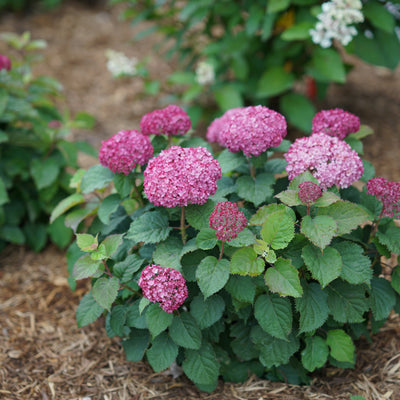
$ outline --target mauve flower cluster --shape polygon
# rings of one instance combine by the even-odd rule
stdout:
[[[11,62],[9,58],[7,56],[0,54],[0,70],[5,69],[9,71],[11,68]]]
[[[140,125],[141,132],[145,135],[159,135],[163,134],[168,135],[185,135],[191,128],[191,122],[189,117],[183,109],[176,105],[169,105],[162,109],[158,109],[146,114],[141,118]]]
[[[306,181],[299,184],[299,188],[298,195],[301,202],[307,205],[310,205],[320,198],[322,195],[322,191],[320,187],[316,184],[310,181]]]
[[[338,108],[334,109],[328,110],[323,110],[317,113],[314,117],[312,123],[312,133],[323,133],[343,139],[351,133],[357,132],[360,128],[360,119],[355,115],[351,113]]]
[[[364,170],[362,161],[355,151],[345,142],[335,137],[327,135],[323,133],[316,133],[308,137],[296,139],[284,156],[288,164],[286,168],[290,180],[308,169],[319,182],[320,187],[324,190],[335,185],[341,188],[346,188],[356,181],[361,178]]]
[[[247,220],[245,216],[238,208],[237,204],[228,201],[226,202],[221,202],[216,205],[214,210],[211,214],[209,218],[209,226],[216,231],[216,235],[219,240],[225,241],[229,241],[237,237],[239,232],[240,232],[245,228],[247,224]]]
[[[367,184],[367,193],[376,197],[383,203],[382,215],[386,216],[391,217],[397,216],[400,212],[400,182],[389,181],[382,177],[377,177],[369,180]]]
[[[207,139],[213,142],[217,142],[222,146],[228,148],[229,151],[234,152],[242,151],[248,157],[260,155],[269,148],[278,146],[287,133],[287,125],[284,116],[264,106],[259,105],[247,107],[231,109],[218,119],[214,121],[210,126],[207,133]]]
[[[184,278],[179,271],[171,268],[163,268],[158,265],[148,265],[142,272],[138,284],[141,287],[144,297],[153,302],[158,302],[162,309],[166,312],[171,313],[182,305],[188,296],[188,292],[185,279]]]
[[[143,135],[136,130],[123,130],[114,135],[109,139],[102,142],[99,154],[99,160],[102,166],[109,168],[113,173],[123,173],[127,176],[134,169],[137,164],[142,165],[146,164],[153,155],[153,148],[149,138]]]
[[[221,168],[217,160],[215,160],[207,149],[202,147],[192,148],[183,148],[179,146],[173,146],[168,149],[161,152],[158,156],[151,159],[144,173],[144,190],[148,200],[157,206],[162,206],[170,208],[178,206],[186,206],[189,204],[204,204],[210,196],[214,195],[217,189],[217,180],[221,178]]]

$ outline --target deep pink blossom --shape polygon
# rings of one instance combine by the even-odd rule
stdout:
[[[145,165],[153,155],[153,148],[148,137],[143,135],[136,130],[123,130],[114,135],[109,139],[102,142],[99,154],[99,158],[100,162],[103,166],[108,168],[115,173],[123,173],[127,175],[138,165]]]
[[[152,302],[158,302],[162,309],[166,312],[171,313],[182,305],[188,296],[188,292],[185,279],[184,278],[179,271],[171,268],[163,268],[158,265],[148,265],[142,272],[138,283],[142,290],[143,296]]]
[[[203,204],[217,191],[217,180],[221,178],[221,168],[217,160],[215,160],[207,149],[202,147],[194,148],[184,148],[177,146],[172,146],[171,148],[162,151],[158,156],[151,159],[144,173],[144,190],[148,200],[157,206],[164,206],[170,208],[178,206],[185,206],[189,204]]]
[[[10,69],[11,71],[11,62],[9,58],[7,56],[0,54],[0,70],[5,69],[9,71]]]
[[[299,184],[299,188],[298,195],[301,202],[307,205],[309,205],[313,203],[317,200],[322,196],[322,191],[321,189],[318,185],[313,182],[309,181],[306,181]]]
[[[362,161],[355,151],[345,142],[335,137],[327,135],[323,133],[316,133],[310,136],[297,139],[290,147],[288,151],[284,156],[288,164],[286,168],[290,180],[308,169],[319,182],[320,187],[324,190],[335,185],[341,188],[346,188],[356,181],[361,178],[364,170]]]
[[[355,115],[351,113],[338,108],[335,109],[323,110],[317,113],[314,117],[312,123],[312,133],[323,133],[343,139],[351,133],[357,132],[360,128],[360,119]]]
[[[253,106],[233,109],[228,111],[209,127],[208,136],[209,140],[216,141],[222,146],[228,148],[229,151],[234,152],[242,151],[248,157],[260,155],[269,148],[278,146],[287,133],[287,125],[284,116],[264,106]]]
[[[176,105],[170,105],[163,109],[158,109],[144,115],[140,122],[140,126],[141,132],[145,135],[159,135],[163,134],[168,135],[185,135],[191,128],[191,122],[189,117],[183,109]]]
[[[239,232],[240,232],[245,228],[247,224],[247,220],[245,216],[238,208],[237,204],[228,201],[226,202],[221,202],[216,205],[214,210],[211,214],[209,218],[209,223],[210,227],[216,231],[216,235],[219,240],[225,241],[229,241],[237,237]]]
[[[397,216],[400,212],[400,182],[389,181],[382,177],[371,178],[367,183],[367,193],[376,197],[383,203],[382,215],[386,216],[391,217]]]

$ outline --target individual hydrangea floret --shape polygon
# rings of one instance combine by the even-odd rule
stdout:
[[[7,56],[0,54],[0,70],[5,69],[9,71],[10,69],[11,71],[11,62],[9,58]]]
[[[176,105],[168,105],[166,108],[158,109],[144,115],[141,120],[140,124],[141,132],[146,135],[159,135],[163,134],[168,135],[185,135],[191,128],[191,122],[189,116],[183,109]]]
[[[301,202],[307,205],[310,205],[319,199],[322,195],[322,191],[320,187],[316,184],[310,181],[306,181],[299,184],[299,188],[298,195]]]
[[[168,149],[161,152],[158,156],[151,159],[144,173],[144,190],[148,200],[157,206],[162,206],[170,208],[178,206],[186,206],[189,204],[204,204],[210,196],[214,195],[217,189],[217,180],[221,178],[221,168],[217,160],[215,160],[207,149],[202,147],[192,148],[184,148],[177,146],[173,146]]]
[[[196,74],[196,81],[201,85],[209,85],[214,83],[215,79],[215,73],[213,65],[205,61],[202,61],[197,64],[195,72]]]
[[[400,182],[396,182],[390,181],[382,177],[371,178],[367,183],[367,193],[376,197],[381,201],[383,205],[382,214],[384,216],[392,217],[397,216],[400,212]]]
[[[122,173],[127,175],[138,165],[145,165],[153,155],[153,148],[149,138],[143,135],[136,130],[123,130],[114,135],[109,139],[102,142],[99,154],[99,160],[102,166],[109,168],[113,173]]]
[[[284,116],[264,106],[259,105],[257,106],[243,107],[230,110],[217,120],[212,123],[208,131],[207,136],[208,140],[216,141],[222,146],[228,148],[229,151],[234,152],[242,151],[248,157],[260,155],[269,148],[278,146],[287,133],[287,125]]]
[[[314,117],[312,123],[312,133],[323,133],[343,139],[351,133],[357,132],[360,128],[360,119],[355,115],[351,113],[338,108],[334,109],[328,110],[323,110],[317,113]]]
[[[237,237],[239,232],[240,232],[245,228],[247,224],[247,220],[245,216],[238,208],[237,204],[228,201],[226,202],[221,202],[216,205],[214,210],[211,214],[209,218],[209,226],[216,231],[216,235],[219,240],[225,241],[229,241]]]
[[[288,164],[286,168],[290,181],[296,176],[308,170],[318,180],[320,187],[324,190],[335,185],[341,188],[346,188],[352,185],[356,181],[360,179],[364,170],[362,161],[356,152],[345,142],[335,137],[327,135],[323,133],[314,133],[312,136],[296,139],[284,156]]]
[[[185,279],[179,271],[171,268],[163,268],[158,265],[148,265],[142,272],[138,284],[142,288],[143,296],[151,302],[158,302],[162,309],[166,312],[171,313],[182,305],[188,296],[188,292]]]

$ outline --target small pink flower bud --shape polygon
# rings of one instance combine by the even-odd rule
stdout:
[[[7,56],[0,54],[0,70],[5,69],[9,71],[10,69],[11,71],[11,62],[9,58]]]
[[[299,189],[298,194],[300,201],[308,206],[315,202],[317,200],[322,196],[322,191],[320,187],[316,184],[310,181],[306,181],[299,184]]]
[[[383,203],[382,215],[386,216],[391,217],[397,216],[400,212],[400,182],[395,182],[389,181],[382,177],[371,178],[367,183],[367,193],[376,197]]]

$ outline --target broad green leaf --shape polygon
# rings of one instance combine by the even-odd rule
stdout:
[[[268,3],[267,8],[267,12],[270,14],[276,13],[284,10],[287,9],[290,3],[290,0],[269,0]]]
[[[75,115],[74,121],[73,119],[72,124],[74,128],[83,129],[92,129],[94,126],[96,121],[94,117],[91,115],[87,113],[83,112],[80,112]]]
[[[133,327],[139,329],[147,329],[146,318],[145,320],[145,315],[141,314],[140,311],[139,307],[140,303],[140,300],[136,300],[136,301],[128,305],[126,315],[126,325],[129,327]]]
[[[371,281],[371,289],[370,304],[373,315],[376,321],[387,319],[396,302],[396,295],[392,287],[388,281],[384,278],[379,277],[373,277]]]
[[[122,261],[114,264],[113,269],[113,274],[118,278],[119,278],[121,283],[125,283],[132,279],[133,274],[138,271],[145,261],[145,260],[140,257],[136,254],[130,254]]]
[[[50,223],[54,222],[54,220],[74,206],[85,202],[85,199],[83,195],[79,193],[75,193],[65,198],[59,203],[57,205],[52,212],[50,218]]]
[[[239,153],[233,153],[228,150],[229,149],[225,149],[218,155],[217,159],[221,167],[222,173],[225,174],[234,170],[240,167],[245,161],[243,154]]]
[[[333,282],[327,287],[328,299],[328,306],[333,317],[337,322],[344,323],[357,323],[365,321],[364,314],[369,308],[369,304],[364,288],[359,285],[351,285],[343,281],[338,280]]]
[[[87,208],[75,210],[67,214],[65,220],[65,224],[66,226],[71,228],[74,232],[76,232],[80,223],[86,218],[96,213],[97,209],[98,208],[94,207],[92,208]]]
[[[0,206],[10,201],[8,195],[4,182],[2,178],[0,178]]]
[[[76,316],[78,327],[80,328],[89,324],[95,321],[102,313],[104,309],[96,302],[91,291],[83,296],[79,305],[76,312]]]
[[[86,173],[83,175],[80,186],[82,193],[86,194],[94,191],[97,189],[103,189],[109,186],[109,184],[113,181],[114,173],[107,168],[100,165],[96,165],[87,170]]]
[[[146,355],[147,359],[155,372],[159,372],[164,370],[168,368],[173,362],[176,358],[178,354],[178,347],[167,334],[163,332],[152,341],[152,346],[147,350]]]
[[[340,276],[342,269],[342,259],[338,251],[332,247],[326,247],[322,252],[317,246],[309,245],[304,247],[302,253],[302,257],[309,271],[311,272],[314,279],[318,280],[323,288],[327,286],[332,281]]]
[[[292,309],[290,301],[286,298],[282,298],[277,295],[271,294],[266,294],[258,297],[255,303],[254,312],[255,317],[264,331],[275,337],[286,340],[292,328]]]
[[[263,207],[259,208],[255,214],[251,218],[249,222],[250,226],[258,225],[262,226],[270,215],[275,213],[279,213],[284,210],[288,215],[292,217],[293,221],[296,221],[296,215],[292,209],[282,204],[277,204],[273,203]]]
[[[384,4],[381,4],[373,2],[368,2],[363,5],[362,12],[372,25],[390,34],[393,33],[396,23],[395,17],[386,9]]]
[[[289,335],[288,340],[279,339],[272,336],[267,333],[259,326],[253,326],[250,337],[255,346],[260,352],[259,358],[261,362],[265,367],[270,368],[274,366],[280,366],[288,363],[290,358],[299,348],[299,340],[295,337],[293,333]]]
[[[174,315],[172,323],[169,328],[169,333],[171,337],[176,344],[185,348],[197,350],[201,347],[202,337],[201,331],[196,322],[193,316],[187,312],[184,312],[179,315]]]
[[[146,323],[149,330],[153,338],[157,337],[160,333],[164,331],[171,325],[173,318],[173,314],[165,312],[158,304],[152,303],[148,308],[145,315]]]
[[[257,90],[255,95],[259,98],[271,97],[282,93],[292,88],[294,83],[295,79],[293,74],[288,72],[281,66],[271,66],[262,74],[257,84]]]
[[[236,86],[228,84],[225,84],[214,90],[213,91],[214,96],[217,103],[219,107],[222,111],[226,111],[233,108],[239,107],[243,107],[243,99],[242,95]]]
[[[216,232],[214,229],[210,228],[203,228],[198,234],[196,237],[196,243],[197,247],[203,250],[208,250],[212,249],[216,246],[217,242]]]
[[[366,160],[362,160],[363,164],[364,171],[362,176],[360,179],[361,181],[366,183],[375,176],[376,171],[372,163]]]
[[[364,223],[368,220],[369,216],[367,212],[364,209],[357,205],[348,201],[338,201],[333,204],[327,207],[321,208],[318,211],[317,216],[329,216],[334,219],[337,224],[337,228],[336,236],[337,236],[349,233],[360,225]]]
[[[245,247],[253,244],[256,243],[256,239],[254,235],[249,229],[245,228],[245,229],[240,232],[239,232],[237,237],[227,242],[229,246],[236,247]]]
[[[149,344],[150,336],[147,330],[137,329],[131,329],[130,338],[122,341],[122,345],[124,349],[126,355],[126,359],[129,361],[136,362],[141,361],[143,357],[146,350]]]
[[[208,328],[221,318],[222,315],[225,308],[225,303],[222,297],[218,295],[214,295],[206,299],[201,295],[197,295],[192,301],[190,305],[190,311],[197,323],[200,329]]]
[[[27,223],[24,227],[24,232],[26,240],[27,245],[31,247],[35,252],[41,251],[45,246],[48,239],[47,236],[47,225],[43,223]]]
[[[169,225],[168,217],[164,214],[158,211],[151,211],[153,212],[148,212],[142,215],[138,218],[133,220],[125,238],[133,240],[137,242],[152,243],[158,243],[165,240],[169,234],[172,229]]]
[[[364,138],[370,135],[374,134],[374,132],[372,128],[366,125],[360,125],[360,129],[356,132],[350,134],[348,137],[351,137],[359,140]]]
[[[288,206],[292,207],[294,206],[301,205],[302,203],[299,198],[298,195],[298,191],[294,190],[286,190],[274,196],[274,197],[278,198],[281,202]]]
[[[99,305],[105,309],[110,310],[112,304],[115,300],[118,294],[119,287],[119,283],[118,279],[114,277],[111,278],[105,277],[98,279],[94,284],[92,290],[93,296]]]
[[[76,242],[78,246],[82,251],[87,252],[91,252],[97,249],[98,245],[97,235],[96,237],[90,234],[76,234]]]
[[[314,202],[314,206],[319,207],[327,207],[334,203],[335,203],[340,200],[340,197],[334,193],[332,192],[323,192],[321,197]]]
[[[199,287],[205,298],[207,298],[217,292],[224,287],[229,278],[230,268],[230,262],[226,259],[216,260],[218,259],[212,256],[208,256],[202,260],[198,267],[196,271],[196,278]]]
[[[116,252],[118,248],[122,243],[124,234],[114,234],[106,237],[101,243],[102,246],[104,246],[106,256],[109,258]]]
[[[34,180],[36,186],[38,190],[48,187],[55,182],[60,172],[60,165],[58,160],[54,157],[50,157],[44,160],[38,159],[34,159],[31,164],[31,173]]]
[[[383,232],[379,230],[376,234],[377,238],[378,238],[380,243],[384,244],[391,252],[398,254],[400,254],[400,227],[395,226],[391,226],[384,232]]]
[[[92,276],[96,274],[99,270],[102,265],[102,260],[92,260],[89,254],[86,254],[79,258],[74,265],[73,272],[73,277],[75,280],[84,279]]]
[[[291,26],[287,29],[281,34],[281,39],[288,41],[300,40],[304,40],[309,39],[310,35],[309,31],[314,27],[314,24],[306,21],[307,22],[301,22],[297,24]]]
[[[312,283],[302,285],[304,292],[302,297],[295,299],[296,308],[300,315],[299,323],[300,325],[299,333],[306,332],[311,332],[324,324],[328,317],[329,311],[326,292],[322,290],[319,284],[315,282],[310,282]]]
[[[119,194],[114,193],[106,197],[101,203],[98,210],[98,216],[101,222],[106,225],[109,224],[111,214],[116,211],[118,207],[121,203],[121,199]]]
[[[209,218],[210,214],[214,211],[216,203],[209,199],[205,204],[201,205],[188,205],[185,209],[185,216],[188,223],[194,228],[198,230],[205,228],[209,228]]]
[[[316,112],[315,108],[311,101],[303,95],[296,93],[289,93],[281,97],[280,101],[280,105],[283,113],[291,124],[292,124],[303,131],[307,132],[311,132],[312,128],[312,120]],[[282,37],[289,32],[290,28],[282,34]]]
[[[179,270],[181,269],[180,259],[183,246],[182,242],[179,238],[171,236],[165,241],[161,243],[157,244],[156,248],[153,254],[153,260],[155,263],[165,267],[173,268]]]
[[[232,193],[236,192],[236,183],[234,179],[230,177],[226,176],[222,176],[222,178],[217,181],[217,190],[215,194],[211,197],[212,201],[216,202],[223,202],[227,201],[227,197],[226,196]],[[238,154],[236,153],[230,153],[233,154]]]
[[[9,96],[6,89],[5,88],[1,88],[0,91],[0,116],[1,116],[6,108]]]
[[[265,276],[265,282],[266,284],[272,292],[277,293],[282,296],[288,296],[299,297],[303,294],[303,290],[301,286],[297,269],[291,265],[290,260],[286,260],[282,258],[278,258],[274,266],[267,269]]]
[[[330,349],[330,355],[338,361],[342,362],[346,362],[353,363],[354,358],[355,348],[354,344],[350,336],[340,329],[336,329],[328,331],[326,342]]]
[[[118,173],[120,174],[115,174],[113,180],[114,186],[117,192],[107,197],[105,200],[109,197],[117,199],[117,195],[120,202],[124,198],[128,197],[133,188],[133,184],[135,179],[135,175],[133,174],[126,175],[122,173]],[[109,204],[107,208],[111,207],[111,204]],[[111,203],[113,201],[109,200],[107,200]]]
[[[257,206],[271,198],[273,194],[273,190],[272,186],[274,182],[274,176],[271,174],[258,174],[255,179],[250,176],[246,175],[239,177],[237,181],[237,188],[239,196],[247,201],[252,202],[256,206]]]
[[[392,270],[391,281],[391,285],[394,290],[400,295],[400,265],[398,265]]]
[[[370,258],[364,255],[364,251],[362,247],[352,242],[341,242],[334,245],[333,247],[339,252],[343,262],[341,274],[341,278],[352,284],[369,283],[372,277],[371,261]]]
[[[232,297],[242,302],[249,303],[253,303],[256,292],[256,286],[251,277],[249,276],[245,276],[231,275],[226,285],[225,286],[225,290],[230,293]]]
[[[254,276],[259,275],[264,272],[265,265],[264,261],[258,257],[257,253],[250,247],[246,247],[238,250],[232,255],[230,266],[230,271],[232,274],[247,275]]]
[[[317,216],[313,218],[307,215],[302,218],[301,224],[301,231],[314,245],[318,247],[322,250],[329,245],[332,239],[337,232],[338,227],[336,221],[332,217],[328,216]]]
[[[336,50],[332,49],[324,49],[318,47],[314,49],[312,59],[307,68],[308,74],[315,78],[317,81],[329,83],[331,82],[344,83],[346,80],[346,72],[343,63],[339,54]]]
[[[289,184],[289,189],[292,190],[298,190],[300,184],[306,181],[310,181],[314,183],[318,184],[318,181],[308,170],[298,175],[291,180]]]
[[[260,233],[263,240],[268,244],[275,250],[285,248],[288,244],[294,237],[294,222],[291,217],[286,214],[284,210],[280,212],[277,212],[267,216],[266,220],[263,225]]]
[[[210,385],[217,381],[219,374],[219,362],[217,361],[215,353],[210,343],[204,342],[199,350],[193,350],[189,349],[185,351],[185,358],[182,364],[183,370],[189,379],[198,384]]]
[[[69,228],[65,226],[65,216],[60,216],[52,223],[48,227],[48,231],[51,241],[55,244],[62,249],[66,248],[71,242],[73,235],[73,231]]]
[[[313,372],[317,368],[322,368],[328,359],[329,352],[329,348],[325,340],[318,336],[314,336],[305,338],[306,345],[305,349],[301,353],[301,360],[303,365],[308,371]]]
[[[123,337],[124,336],[124,329],[127,317],[127,307],[124,305],[117,305],[112,308],[111,312],[110,321],[110,326],[117,336]]]

